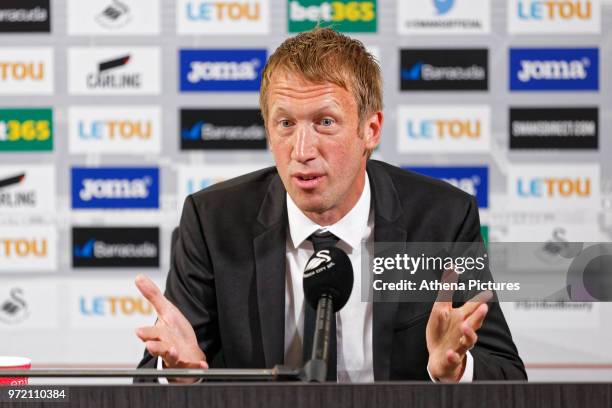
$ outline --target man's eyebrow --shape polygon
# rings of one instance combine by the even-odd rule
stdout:
[[[336,101],[329,101],[331,102],[326,102],[326,104],[315,110],[312,114],[315,116],[325,113],[329,111],[336,111],[342,108]],[[279,105],[280,106],[272,106],[271,113],[275,115],[291,115],[291,112],[283,106]]]

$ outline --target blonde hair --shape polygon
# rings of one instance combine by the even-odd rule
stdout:
[[[328,28],[317,27],[309,31],[301,33],[284,41],[269,58],[263,71],[259,99],[262,115],[265,123],[268,114],[267,97],[268,87],[274,74],[278,72],[295,73],[312,83],[332,83],[341,87],[352,93],[356,101],[360,126],[369,115],[382,110],[382,82],[380,68],[374,57],[367,51],[361,42]]]

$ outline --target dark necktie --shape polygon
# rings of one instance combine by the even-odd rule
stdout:
[[[316,309],[314,309],[305,301],[304,333],[303,342],[303,363],[309,361],[312,355],[313,339],[316,321]],[[335,313],[331,320],[329,353],[327,375],[327,381],[337,381],[337,351],[336,324]],[[312,242],[315,252],[335,246],[340,239],[331,233],[327,232],[322,234],[313,234],[309,236],[308,240]]]

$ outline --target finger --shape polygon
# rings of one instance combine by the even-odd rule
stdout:
[[[464,316],[469,316],[475,312],[481,305],[486,303],[492,299],[493,295],[492,291],[488,290],[479,293],[469,300],[460,308],[464,314]]]
[[[135,285],[144,297],[149,301],[156,311],[158,316],[162,316],[170,311],[173,307],[172,303],[165,298],[155,283],[149,278],[142,274],[138,274],[135,280]]]
[[[153,326],[151,327],[141,327],[136,330],[136,334],[141,340],[146,342],[150,340],[161,341],[162,337],[165,333],[159,326]]]
[[[446,354],[447,359],[448,363],[452,364],[453,365],[458,365],[461,363],[462,359],[461,355],[453,350],[449,349]]]
[[[434,307],[438,306],[438,307],[442,306],[447,307],[452,307],[452,301],[454,290],[450,289],[448,290],[442,289],[438,292]],[[447,286],[451,286],[458,281],[458,274],[452,269],[446,269],[441,278],[442,285]]]
[[[465,323],[467,323],[471,329],[475,331],[481,328],[481,327],[488,312],[488,305],[485,303],[479,306],[466,320]]]
[[[462,335],[459,340],[459,346],[456,351],[462,355],[464,354],[472,348],[473,348],[477,341],[478,337],[476,333],[467,323],[463,323],[461,327]]]

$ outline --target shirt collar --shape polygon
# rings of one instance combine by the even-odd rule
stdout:
[[[369,181],[366,173],[364,188],[360,197],[355,205],[344,217],[334,224],[326,227],[322,227],[311,220],[299,209],[287,192],[287,210],[290,235],[294,248],[298,248],[312,233],[319,232],[328,231],[335,235],[342,241],[347,244],[353,249],[357,249],[361,243],[365,231],[368,227],[368,220],[370,209],[371,194]]]

